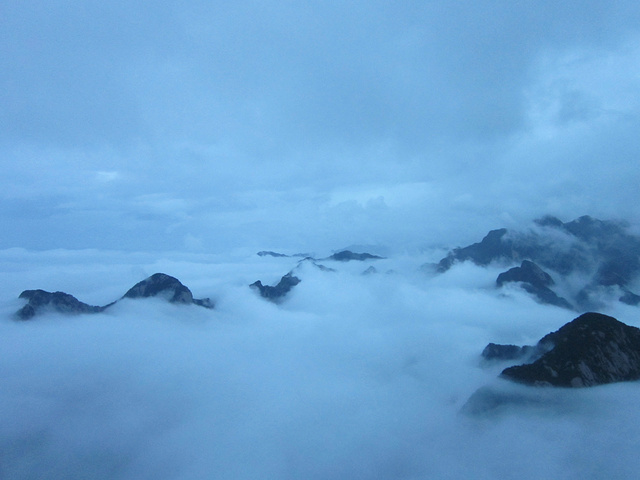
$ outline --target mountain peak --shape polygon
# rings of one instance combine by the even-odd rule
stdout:
[[[566,387],[582,387],[640,379],[640,329],[625,324],[612,317],[598,313],[590,312],[578,317],[558,330],[547,335],[541,339],[538,345],[548,345],[553,347],[532,363],[506,368],[500,376],[518,382],[533,385],[546,385]]]

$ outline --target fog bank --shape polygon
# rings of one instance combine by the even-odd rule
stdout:
[[[204,478],[393,478],[633,478],[638,467],[639,412],[632,406],[640,396],[637,382],[589,389],[535,393],[525,387],[510,386],[531,401],[472,417],[459,411],[478,387],[502,384],[496,378],[502,366],[482,366],[478,355],[489,341],[528,344],[574,318],[570,311],[537,304],[517,289],[502,295],[488,284],[493,272],[464,263],[435,278],[418,271],[425,257],[381,260],[374,263],[380,274],[360,276],[368,264],[324,262],[338,271],[303,270],[301,282],[281,306],[265,301],[247,286],[256,279],[274,280],[296,264],[294,259],[168,256],[162,260],[113,252],[34,252],[1,251],[0,274],[4,285],[40,287],[39,277],[87,301],[112,300],[144,276],[133,272],[165,271],[180,278],[198,296],[210,296],[218,302],[215,310],[168,304],[156,299],[122,301],[103,314],[66,317],[52,314],[17,323],[9,315],[18,308],[17,291],[6,290],[2,300],[0,375],[0,436],[3,478]],[[636,307],[618,306],[608,312],[627,324],[638,325]]]

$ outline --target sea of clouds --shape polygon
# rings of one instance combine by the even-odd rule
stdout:
[[[580,390],[548,390],[506,385],[497,376],[505,364],[483,365],[479,355],[487,342],[530,344],[576,317],[577,313],[536,303],[518,289],[496,290],[493,285],[501,267],[482,268],[464,263],[437,277],[419,268],[443,252],[395,255],[377,262],[321,263],[338,271],[326,272],[307,264],[295,271],[302,279],[280,306],[264,300],[247,286],[257,279],[273,285],[300,259],[261,257],[249,252],[220,255],[170,253],[166,255],[101,251],[32,251],[8,248],[0,256],[0,478],[129,479],[439,479],[636,478],[640,463],[640,383],[627,383]],[[90,304],[104,305],[120,297],[135,283],[158,271],[178,277],[198,297],[212,297],[216,309],[169,304],[159,299],[126,300],[98,315],[66,316],[50,313],[22,323],[11,316],[24,303],[16,297],[27,288],[65,291]],[[527,400],[473,415],[461,411],[473,392],[486,385],[509,389]],[[631,325],[640,325],[638,308],[612,304],[604,311]],[[372,264],[379,273],[361,275]]]

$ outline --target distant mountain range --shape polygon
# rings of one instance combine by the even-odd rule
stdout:
[[[640,305],[640,296],[631,289],[640,276],[640,238],[630,232],[628,226],[622,222],[601,220],[586,216],[564,223],[555,217],[547,216],[536,221],[527,231],[514,231],[503,228],[490,231],[480,242],[453,249],[436,264],[423,265],[422,269],[441,275],[457,264],[469,261],[479,266],[500,265],[507,269],[496,277],[496,288],[504,288],[508,285],[517,285],[539,302],[577,311],[595,310],[603,306],[599,300],[603,296],[617,295],[618,300],[630,305]],[[40,311],[49,308],[60,312],[81,313],[95,313],[103,311],[111,305],[101,306],[88,305],[63,292],[46,292],[42,290],[27,290],[19,296],[29,301],[18,313],[19,318],[30,318]],[[212,303],[208,299],[193,299],[191,292],[174,277],[158,273],[134,286],[123,298],[158,295],[162,292],[173,291],[174,295],[168,300],[175,303],[190,303],[211,307]],[[364,262],[380,260],[385,258],[371,253],[342,250],[320,260],[305,254],[288,255],[271,251],[257,252],[260,257],[300,258],[298,265],[309,263],[325,271],[334,270],[318,262]],[[297,267],[288,272],[274,285],[264,285],[259,279],[250,285],[263,297],[274,302],[281,302],[291,290],[303,280],[299,275]],[[371,264],[363,273],[370,274],[378,272]]]
[[[249,285],[258,291],[262,297],[274,302],[279,303],[284,300],[284,297],[298,284],[302,281],[295,272],[304,264],[310,264],[321,270],[331,272],[336,270],[317,263],[319,261],[333,261],[344,262],[355,261],[378,260],[385,258],[379,256],[367,253],[356,253],[349,250],[345,250],[334,253],[330,256],[320,260],[317,260],[309,256],[298,262],[297,266],[282,277],[277,284],[273,286],[265,285],[259,280]],[[264,252],[258,252],[258,256],[288,257],[290,256],[272,252]],[[368,274],[375,273],[375,268],[370,267],[362,273]]]
[[[490,231],[480,242],[464,247],[459,247],[452,250],[436,264],[423,265],[423,270],[441,274],[460,263],[468,261],[480,266],[501,265],[507,269],[496,277],[496,288],[503,288],[509,285],[517,285],[539,302],[577,311],[595,310],[602,307],[601,297],[615,295],[621,302],[631,305],[640,305],[640,296],[633,291],[633,284],[640,276],[640,237],[631,233],[625,223],[616,221],[605,221],[586,216],[564,223],[556,217],[547,216],[535,221],[531,228],[522,232],[503,228]],[[290,290],[302,280],[290,271],[274,286],[265,286],[259,281],[252,284],[266,299],[281,301]],[[321,261],[354,261],[381,260],[381,256],[344,250],[319,260],[309,256],[304,259],[314,262]],[[259,256],[289,257],[275,252],[258,252]],[[375,272],[375,268],[369,266],[368,273]]]
[[[620,301],[632,305],[640,304],[640,296],[630,290],[640,274],[640,237],[632,234],[624,223],[600,220],[584,216],[565,224],[555,217],[540,218],[528,231],[492,230],[478,243],[453,249],[436,264],[421,267],[441,275],[458,263],[469,261],[481,266],[500,265],[506,269],[496,277],[496,289],[515,283],[540,302],[578,311],[596,304],[602,292],[618,292]],[[569,387],[583,387],[615,382],[640,379],[640,330],[602,314],[590,312],[581,315],[558,330],[543,337],[535,346],[524,346],[489,344],[481,354],[485,362],[523,362],[504,369],[500,377],[524,384]],[[123,299],[160,297],[171,303],[215,308],[211,299],[195,299],[190,290],[176,278],[163,273],[157,273],[132,286],[120,299],[103,306],[88,305],[68,293],[39,290],[24,290],[19,296],[28,302],[16,313],[17,319],[28,320],[39,314],[52,311],[67,314],[93,314],[102,312]],[[378,255],[342,250],[320,260],[307,256],[302,259],[273,286],[265,285],[259,280],[250,285],[261,297],[276,303],[282,302],[288,293],[301,282],[305,268],[314,268],[326,272],[336,271],[319,261],[368,263],[384,259]],[[494,390],[480,389],[470,400],[471,410],[502,402]],[[569,276],[584,279],[574,292],[564,288],[567,299],[556,292]],[[289,257],[283,254],[263,251],[259,256]],[[369,275],[378,273],[372,264],[361,273]]]
[[[425,269],[443,273],[458,263],[469,261],[481,266],[496,264],[514,267],[500,275],[496,280],[497,288],[515,282],[541,302],[582,311],[600,308],[599,296],[603,293],[619,293],[619,300],[630,305],[639,305],[640,296],[630,290],[640,274],[640,237],[630,233],[624,222],[598,220],[587,215],[566,223],[554,217],[548,216],[536,221],[531,229],[524,231],[512,231],[505,228],[490,231],[480,242],[464,247],[455,248],[437,264],[424,265]],[[553,278],[553,274],[561,279],[584,278],[578,289],[565,292],[569,298],[560,297],[553,289],[557,282]]]

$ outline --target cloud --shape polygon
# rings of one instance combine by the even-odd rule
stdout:
[[[0,274],[7,290],[2,301],[0,373],[3,379],[0,438],[5,453],[1,472],[9,478],[40,475],[125,479],[156,475],[179,479],[201,478],[214,472],[223,478],[405,478],[496,477],[538,478],[542,469],[549,477],[578,478],[590,472],[631,479],[637,468],[635,411],[626,405],[639,391],[635,382],[584,390],[547,392],[545,404],[515,406],[494,417],[466,417],[458,410],[478,387],[495,382],[498,369],[480,367],[479,354],[488,341],[529,344],[572,318],[567,310],[539,305],[523,295],[501,296],[487,285],[492,272],[465,263],[436,278],[416,272],[424,258],[405,256],[375,262],[381,272],[391,268],[396,273],[361,276],[364,265],[330,263],[338,272],[304,269],[303,280],[280,307],[263,300],[246,286],[257,278],[276,278],[294,265],[293,259],[176,254],[165,256],[94,251],[54,251],[38,253],[15,249],[0,251]],[[156,300],[122,301],[105,314],[73,317],[47,315],[30,322],[15,322],[8,317],[16,308],[14,293],[24,286],[66,290],[91,303],[110,301],[148,273],[160,270],[176,275],[199,296],[211,296],[218,302],[215,310],[188,308]],[[635,309],[625,306],[613,311],[621,320],[635,324]]]
[[[224,478],[534,478],[635,477],[637,415],[625,405],[638,393],[632,383],[561,396],[549,409],[514,408],[498,418],[470,420],[456,413],[476,387],[492,382],[497,372],[477,367],[476,356],[488,341],[528,344],[570,320],[566,311],[538,305],[517,289],[500,296],[490,286],[498,273],[463,264],[434,279],[417,272],[417,266],[437,259],[443,249],[473,243],[493,228],[521,226],[547,213],[568,220],[585,214],[640,223],[637,210],[638,160],[637,44],[640,9],[636,1],[591,1],[521,3],[494,1],[473,4],[354,2],[330,6],[320,3],[121,2],[4,2],[0,35],[0,163],[3,173],[0,194],[0,276],[6,293],[0,300],[0,368],[4,387],[0,396],[1,473],[7,477],[38,476],[75,478],[203,478],[214,472]],[[48,317],[37,323],[15,324],[7,317],[18,308],[17,293],[28,288],[64,290],[91,304],[106,304],[156,270],[176,275],[199,296],[216,299],[215,312],[179,309],[155,302],[124,302],[113,315],[74,318]],[[258,278],[271,284],[295,265],[287,259],[259,259],[254,252],[267,249],[323,254],[352,243],[385,246],[394,258],[378,265],[397,273],[365,277],[351,264],[335,274],[310,271],[281,308],[262,301],[246,287]],[[618,319],[633,324],[636,316],[632,306],[607,306]]]
[[[0,217],[8,232],[1,241],[3,247],[145,249],[172,250],[182,248],[186,234],[201,238],[204,248],[220,251],[238,246],[263,249],[283,242],[282,231],[303,249],[325,238],[323,249],[353,243],[444,244],[474,238],[508,218],[520,223],[550,212],[570,219],[585,214],[638,218],[633,208],[637,175],[633,160],[638,150],[636,84],[638,6],[633,2],[542,2],[533,7],[492,0],[479,5],[400,5],[383,2],[355,2],[340,6],[240,3],[229,6],[216,3],[148,4],[51,2],[45,10],[31,2],[7,3],[0,35],[3,95],[0,101],[0,121],[7,125],[0,135],[0,147],[4,176]],[[139,198],[180,198],[190,206],[180,224],[168,215],[131,215],[140,208]],[[383,198],[387,208],[335,208],[339,198],[363,197]],[[118,181],[99,182],[113,176],[95,172],[118,172]]]

